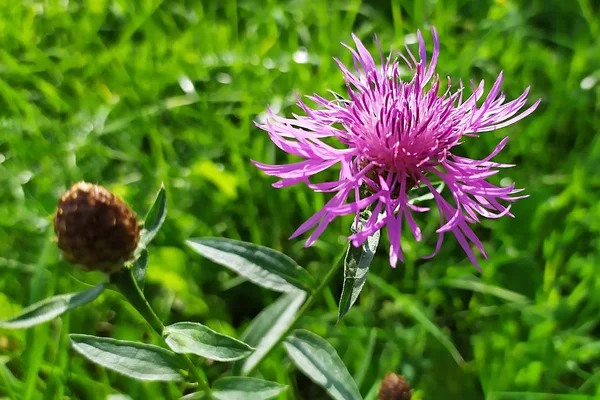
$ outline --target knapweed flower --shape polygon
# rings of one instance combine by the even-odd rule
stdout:
[[[514,196],[523,189],[515,189],[514,185],[499,187],[485,181],[501,168],[513,166],[490,161],[505,147],[508,138],[503,139],[490,155],[478,161],[453,154],[453,148],[462,144],[463,137],[495,130],[512,124],[533,112],[540,101],[519,114],[526,102],[529,88],[515,100],[505,103],[505,95],[499,91],[504,74],[499,75],[485,99],[478,105],[484,93],[483,79],[477,87],[472,81],[472,94],[468,97],[463,95],[464,89],[461,81],[453,93],[449,77],[447,90],[440,95],[440,80],[435,71],[439,53],[438,33],[432,28],[434,50],[428,64],[423,36],[418,32],[418,61],[407,46],[407,56],[398,53],[399,58],[393,58],[392,52],[384,59],[379,42],[381,65],[377,65],[361,41],[353,34],[356,50],[345,45],[351,52],[354,60],[354,71],[336,59],[347,86],[348,99],[337,95],[330,101],[316,94],[307,97],[318,106],[312,109],[298,97],[297,104],[307,115],[284,119],[270,111],[266,123],[257,125],[268,133],[274,144],[284,151],[302,157],[304,161],[283,165],[268,165],[253,161],[264,173],[282,178],[272,186],[279,188],[302,182],[315,191],[335,193],[325,206],[299,227],[291,239],[316,226],[305,245],[310,246],[335,217],[356,213],[357,222],[361,211],[367,208],[373,211],[360,231],[349,236],[354,246],[359,246],[372,234],[385,226],[390,240],[390,265],[395,268],[398,259],[403,260],[400,239],[404,220],[417,241],[421,240],[421,231],[412,214],[430,210],[409,202],[408,191],[414,188],[429,189],[438,208],[440,223],[437,245],[431,257],[439,251],[445,232],[452,232],[472,263],[479,268],[470,243],[475,245],[487,259],[481,243],[469,225],[479,222],[479,217],[498,218],[510,214],[510,205],[502,205],[526,196]],[[309,178],[337,164],[341,167],[338,180],[324,183],[312,183]],[[436,181],[443,182],[451,194],[452,201],[445,200],[434,186]],[[401,80],[404,62],[413,76],[409,81]],[[339,141],[339,145],[331,146],[331,139]]]

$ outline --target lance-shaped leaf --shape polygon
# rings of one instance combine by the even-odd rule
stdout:
[[[222,238],[199,238],[189,240],[185,243],[193,250],[216,263],[228,268],[258,285],[278,292],[290,292],[298,289],[312,291],[315,285],[312,276],[290,258],[281,253],[269,248],[245,242]]]
[[[169,326],[164,329],[163,335],[168,346],[177,353],[195,354],[210,359],[220,361],[233,361],[244,358],[252,353],[253,348],[243,342],[231,337],[218,333],[202,324],[190,322],[181,322]]]
[[[212,387],[212,395],[217,400],[266,400],[275,397],[283,391],[287,389],[287,386],[283,386],[277,383],[254,378],[244,377],[224,377],[215,381]]]
[[[0,328],[13,329],[28,328],[50,320],[70,310],[93,301],[100,295],[107,285],[105,282],[82,292],[56,296],[42,300],[23,309],[19,315],[7,321],[0,321]]]
[[[121,341],[116,339],[77,334],[71,334],[70,337],[73,348],[89,360],[104,367],[135,379],[147,381],[178,381],[183,379],[179,371],[183,369],[176,354],[166,349],[157,346],[127,341]]]
[[[376,252],[380,237],[380,230],[371,235],[360,247],[355,247],[349,242],[344,262],[344,279],[342,293],[339,304],[338,315],[338,321],[342,319],[356,301],[366,281],[370,265]],[[366,219],[360,218],[358,232],[366,222]]]
[[[166,190],[162,182],[154,202],[151,208],[145,217],[143,229],[141,233],[138,248],[146,248],[159,231],[166,218],[167,208]]]
[[[304,330],[297,330],[285,339],[284,345],[288,354],[296,366],[308,377],[315,383],[321,386],[333,399],[340,400],[360,400],[362,397],[356,384],[346,367],[334,348],[325,340],[314,333]]]
[[[143,292],[145,284],[145,279],[148,262],[148,251],[144,248],[142,248],[139,256],[136,260],[132,268],[132,273],[135,280],[139,288]]]
[[[276,301],[263,310],[250,324],[240,338],[251,346],[255,347],[255,351],[247,358],[234,364],[233,369],[234,373],[245,375],[261,362],[265,356],[279,341],[291,325],[300,307],[303,303],[306,297],[306,293],[302,291],[297,291],[284,294]]]

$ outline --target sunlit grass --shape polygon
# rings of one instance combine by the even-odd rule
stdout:
[[[20,308],[49,295],[80,290],[101,280],[101,275],[79,273],[60,258],[52,240],[51,216],[59,196],[74,180],[100,182],[127,200],[142,219],[161,181],[165,181],[169,195],[169,216],[150,256],[147,293],[163,321],[196,320],[227,334],[238,335],[253,317],[277,296],[237,280],[228,271],[191,254],[183,244],[191,236],[221,236],[250,241],[283,251],[319,277],[341,250],[340,238],[349,233],[350,219],[334,223],[311,249],[304,249],[302,239],[287,240],[294,230],[328,200],[300,186],[277,191],[269,186],[274,181],[251,166],[249,158],[264,162],[285,161],[285,157],[253,123],[270,104],[284,116],[296,111],[293,95],[344,91],[343,81],[332,57],[351,63],[350,53],[340,45],[355,31],[373,51],[375,32],[385,47],[401,48],[416,30],[435,25],[442,41],[438,72],[463,81],[485,79],[488,84],[504,69],[504,92],[511,99],[531,84],[531,99],[543,98],[536,113],[514,126],[465,141],[464,150],[472,159],[486,155],[505,135],[511,138],[498,161],[518,164],[501,175],[532,195],[512,208],[517,218],[487,221],[476,229],[490,256],[480,276],[451,237],[446,240],[440,254],[432,261],[419,259],[434,247],[435,215],[423,219],[424,243],[406,237],[406,263],[393,270],[387,263],[387,245],[383,239],[358,305],[336,326],[336,303],[342,285],[339,278],[324,302],[305,318],[306,327],[326,337],[338,350],[366,397],[388,370],[404,374],[425,399],[572,399],[600,397],[598,324],[600,312],[600,201],[598,175],[600,171],[600,9],[590,0],[567,2],[555,0],[470,2],[461,0],[415,1],[215,1],[145,1],[33,2],[0,4],[0,319],[16,313]],[[103,398],[118,391],[133,398],[178,398],[182,391],[174,384],[142,384],[94,367],[69,353],[67,332],[106,335],[125,340],[151,340],[142,321],[118,294],[108,291],[93,305],[29,332],[0,332],[0,394],[12,398]],[[323,399],[326,394],[296,372],[282,351],[275,351],[260,368],[264,377],[294,387],[279,398]],[[209,368],[216,375],[226,371],[227,364]],[[383,290],[377,282],[384,282],[395,290]]]

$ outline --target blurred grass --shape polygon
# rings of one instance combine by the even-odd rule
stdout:
[[[341,248],[350,221],[336,221],[312,248],[304,250],[302,241],[286,238],[327,200],[301,186],[277,190],[248,161],[283,162],[287,160],[253,124],[268,105],[285,115],[295,111],[293,94],[344,90],[332,56],[350,62],[349,53],[339,43],[355,32],[374,50],[373,33],[377,33],[384,47],[400,48],[417,30],[435,24],[441,37],[440,76],[493,80],[502,69],[505,73],[504,92],[512,99],[531,84],[531,99],[543,98],[542,106],[531,116],[512,127],[465,141],[463,151],[473,158],[485,156],[504,135],[512,138],[498,160],[518,165],[501,173],[506,182],[515,181],[532,196],[512,207],[517,218],[487,221],[477,228],[492,261],[483,263],[483,274],[478,275],[454,240],[448,237],[439,255],[431,262],[418,258],[434,246],[435,215],[423,220],[424,243],[405,240],[406,263],[393,270],[387,265],[387,243],[382,243],[359,303],[337,327],[335,322],[341,279],[304,321],[306,327],[326,337],[336,347],[358,381],[363,395],[374,396],[379,379],[389,370],[404,374],[423,399],[583,399],[600,397],[600,132],[600,7],[593,0],[472,1],[459,0],[417,1],[391,0],[338,2],[229,0],[223,2],[94,0],[75,2],[49,0],[0,3],[0,188],[0,318],[8,317],[29,303],[52,294],[76,291],[101,281],[101,275],[83,274],[61,260],[52,240],[51,217],[58,197],[72,182],[83,179],[108,186],[144,215],[162,179],[168,185],[169,216],[150,253],[147,292],[161,317],[170,322],[187,319],[200,321],[224,333],[236,335],[277,295],[238,281],[226,271],[189,253],[181,244],[189,237],[211,235],[247,240],[282,250],[319,277]],[[181,388],[173,384],[142,384],[91,365],[69,351],[67,332],[108,335],[122,339],[156,341],[136,313],[116,292],[108,292],[92,305],[29,332],[0,331],[0,394],[14,399],[103,398],[119,392],[134,398],[178,398]],[[262,376],[293,386],[281,399],[320,399],[326,395],[295,370],[280,349],[263,363]],[[211,380],[228,369],[226,365],[216,364],[208,368]],[[459,366],[451,354],[455,349],[465,361]]]

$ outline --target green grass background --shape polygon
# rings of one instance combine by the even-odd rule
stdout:
[[[383,240],[359,302],[339,325],[335,324],[342,280],[339,276],[301,325],[325,337],[335,346],[366,397],[373,399],[380,379],[389,371],[404,374],[422,399],[600,399],[600,83],[600,6],[594,0],[412,1],[227,0],[219,1],[96,0],[80,1],[3,1],[0,6],[0,318],[8,318],[28,304],[48,296],[81,290],[104,279],[99,273],[83,273],[61,259],[53,241],[51,218],[59,195],[78,179],[104,184],[130,203],[141,218],[146,212],[162,180],[168,188],[169,216],[151,251],[146,292],[165,322],[195,320],[236,337],[256,314],[278,296],[237,279],[230,272],[191,253],[182,244],[187,237],[220,236],[250,241],[283,251],[316,276],[322,276],[342,248],[351,220],[341,219],[332,224],[313,247],[304,250],[302,239],[286,240],[296,227],[324,204],[328,195],[316,194],[301,186],[277,190],[269,186],[274,181],[249,164],[249,158],[271,163],[289,161],[253,123],[269,104],[286,116],[295,111],[293,94],[325,93],[328,88],[342,93],[344,83],[332,57],[351,62],[350,53],[341,46],[354,31],[374,51],[373,33],[377,33],[384,47],[402,48],[407,36],[434,24],[442,41],[438,73],[454,80],[485,79],[489,87],[501,69],[505,72],[504,92],[513,99],[531,84],[530,102],[543,98],[537,112],[514,126],[465,140],[461,152],[473,158],[486,156],[503,137],[510,136],[509,144],[496,160],[518,165],[502,172],[498,180],[515,181],[532,196],[514,205],[515,219],[488,220],[475,228],[491,257],[479,275],[454,239],[448,236],[439,255],[431,261],[419,259],[435,246],[436,213],[421,219],[425,241],[403,240],[406,263],[392,270],[387,263],[387,239]],[[92,365],[70,351],[67,333],[84,333],[160,343],[120,294],[108,290],[94,303],[30,331],[0,331],[0,396],[17,399],[103,399],[121,393],[136,399],[180,397],[183,388],[177,384],[140,383]],[[279,399],[322,399],[326,394],[298,372],[280,348],[263,363],[258,375],[291,386]],[[210,381],[228,371],[227,364],[196,361],[207,370]],[[430,50],[432,36],[424,32]]]

